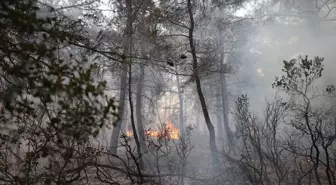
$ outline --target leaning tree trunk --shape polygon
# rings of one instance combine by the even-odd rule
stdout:
[[[195,24],[192,9],[192,5],[191,0],[188,0],[187,3],[188,12],[190,20],[189,33],[188,37],[189,39],[189,43],[191,51],[192,57],[193,75],[196,82],[197,92],[199,96],[200,101],[204,116],[207,127],[209,131],[210,139],[210,146],[212,157],[212,162],[215,168],[216,172],[220,172],[220,163],[218,154],[218,150],[216,144],[215,135],[215,131],[212,123],[210,119],[209,113],[206,105],[204,96],[202,91],[200,79],[198,71],[198,64],[197,60],[196,49],[194,44],[194,40],[193,36],[194,32],[194,28]]]

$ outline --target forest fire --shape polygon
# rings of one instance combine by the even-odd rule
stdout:
[[[132,137],[133,135],[133,133],[127,129],[126,132],[126,136],[128,137]]]
[[[155,138],[167,138],[171,139],[176,140],[179,138],[179,129],[174,127],[174,126],[168,119],[165,124],[165,125],[164,129],[159,131],[153,130],[149,130],[145,131],[145,134],[150,137]],[[131,137],[133,136],[133,132],[128,130],[126,132],[126,136]]]

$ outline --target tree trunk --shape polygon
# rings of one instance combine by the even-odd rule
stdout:
[[[143,112],[142,108],[143,102],[143,98],[142,96],[144,84],[145,74],[145,69],[144,64],[146,61],[140,61],[139,68],[140,66],[139,79],[137,84],[136,103],[136,112],[137,126],[139,134],[140,145],[142,150],[142,152],[147,153],[148,151],[145,138],[145,130],[143,125],[143,121],[142,112]],[[145,16],[145,11],[144,12],[143,10],[141,19],[140,29],[143,33],[147,32],[145,19],[144,14]],[[146,59],[147,61],[146,51],[145,41],[143,38],[140,46],[142,57]],[[146,11],[146,6],[148,3],[148,1],[144,1],[143,3],[144,11],[145,9]]]
[[[129,106],[127,105],[125,105],[123,119],[123,121],[121,125],[121,131],[122,133],[126,133],[127,131],[129,120],[129,114],[128,116],[129,112]]]
[[[200,114],[198,107],[199,106],[194,106],[195,108],[194,109],[196,112],[196,117],[195,124],[197,125],[195,125],[197,133],[200,134],[201,134],[200,123],[200,116],[199,112]]]
[[[141,170],[143,170],[143,163],[141,149],[140,143],[138,135],[135,124],[134,114],[134,110],[132,96],[132,62],[129,57],[127,61],[129,69],[128,72],[129,73],[128,86],[129,104],[130,108],[131,124],[133,132],[133,136],[135,141],[137,150],[138,158],[139,161],[135,161],[137,166],[138,172],[140,176],[140,178],[143,178],[141,174]],[[133,33],[132,26],[133,20],[132,13],[133,15],[132,8],[132,0],[128,0],[126,1],[127,13],[127,34],[129,37],[129,52],[128,52],[131,57],[132,54],[132,31]],[[140,180],[143,181],[143,179]]]
[[[220,105],[221,99],[221,94],[220,94],[216,96],[217,109],[219,109],[216,112],[218,132],[216,133],[218,133],[218,137],[222,140],[224,138],[223,127],[223,111],[221,110],[222,108],[221,103]]]
[[[110,150],[111,154],[116,155],[117,155],[117,148],[119,140],[120,130],[121,132],[121,126],[124,122],[125,104],[127,80],[127,66],[126,62],[122,64],[122,74],[120,80],[119,105],[119,111],[118,115],[119,119],[115,124],[112,133],[110,143]],[[125,46],[124,49],[124,53],[128,53],[126,51],[128,50],[128,46]]]
[[[137,127],[139,134],[140,145],[142,150],[144,153],[148,152],[148,151],[145,139],[145,131],[143,126],[142,117],[142,99],[143,101],[142,95],[144,83],[144,78],[145,74],[144,69],[144,65],[142,64],[140,64],[140,71],[139,78],[137,86],[136,99],[136,111]]]
[[[119,107],[118,116],[119,120],[114,125],[110,141],[110,153],[114,155],[117,155],[117,149],[120,136],[120,133],[122,126],[125,122],[126,101],[127,87],[127,82],[128,64],[127,66],[128,61],[127,57],[125,57],[121,65],[120,89],[119,94]],[[130,56],[132,30],[131,31],[132,21],[132,17],[128,17],[126,27],[124,32],[123,53],[124,56]],[[131,11],[130,6],[129,8],[127,4],[127,11]]]
[[[193,68],[193,73],[196,83],[197,88],[197,92],[199,96],[200,101],[204,116],[207,127],[209,131],[210,139],[210,147],[212,155],[212,162],[215,170],[218,172],[220,171],[220,163],[218,154],[218,150],[216,144],[215,135],[215,131],[212,123],[210,119],[209,113],[206,105],[204,96],[202,91],[200,79],[198,72],[198,65],[196,52],[193,35],[195,23],[194,24],[194,19],[193,15],[192,8],[191,0],[188,0],[187,3],[188,12],[190,20],[189,35],[188,34],[189,39],[189,43],[191,51],[192,56]]]
[[[132,87],[131,83],[132,77],[132,64],[133,63],[129,62],[129,84],[128,82],[129,88],[129,103],[130,107],[131,123],[132,128],[133,132],[134,139],[136,144],[137,151],[139,162],[138,171],[141,175],[141,170],[143,170],[144,166],[143,159],[142,161],[142,156],[141,147],[138,134],[136,129],[134,117],[134,113],[132,93]],[[132,0],[128,0],[130,1]]]
[[[184,93],[181,90],[179,77],[178,70],[177,66],[175,64],[175,68],[177,73],[176,77],[177,83],[178,92],[179,102],[179,119],[180,125],[180,138],[183,138],[179,141],[183,142],[181,144],[182,146],[186,145],[184,143],[185,130],[184,129],[184,108],[183,110],[184,105],[182,93]],[[180,171],[181,171],[183,175],[185,171],[185,166],[182,162],[180,165]],[[179,185],[183,185],[184,183],[184,179],[182,176],[178,183]]]
[[[183,98],[181,89],[180,84],[179,75],[177,74],[176,76],[178,92],[179,101],[179,105],[180,109],[179,114],[180,130],[181,136],[183,137],[185,132],[184,119],[184,111]],[[175,67],[176,71],[178,71],[177,66]]]
[[[120,87],[119,98],[120,96],[119,103],[119,111],[118,115],[119,119],[114,126],[111,137],[110,146],[111,150],[111,154],[116,155],[117,153],[117,147],[118,145],[121,128],[121,126],[124,122],[125,108],[126,99],[127,79],[127,61],[128,63],[127,57],[123,60],[122,66],[121,68],[122,72],[120,80]],[[123,46],[123,54],[124,56],[130,56],[132,30],[132,14],[130,5],[128,5],[132,3],[127,2],[127,8],[128,14],[127,23],[125,30]]]
[[[220,61],[221,63],[221,71],[220,75],[221,81],[221,92],[222,98],[221,96],[222,102],[222,107],[224,123],[224,128],[226,133],[226,137],[229,145],[232,150],[234,150],[234,142],[233,133],[231,129],[230,130],[228,112],[228,103],[227,86],[226,77],[224,73],[224,55],[222,52]]]
[[[130,111],[131,123],[133,134],[134,139],[136,144],[138,159],[138,161],[134,161],[136,164],[138,172],[139,173],[141,182],[143,181],[142,172],[141,172],[144,168],[140,143],[135,123],[134,115],[134,111],[132,95],[132,62],[130,59],[127,61],[129,69],[128,71],[129,75],[128,82],[128,90]],[[130,57],[132,53],[131,50],[132,52],[131,46],[132,48],[132,26],[133,20],[132,13],[133,15],[132,8],[132,0],[128,0],[126,1],[127,13],[127,33],[129,41],[129,52]]]

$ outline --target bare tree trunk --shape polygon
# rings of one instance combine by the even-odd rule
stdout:
[[[197,88],[197,92],[199,96],[200,101],[204,116],[207,127],[209,131],[210,139],[210,147],[212,155],[212,162],[215,168],[214,168],[218,173],[220,170],[220,163],[218,154],[218,150],[216,144],[215,135],[215,131],[212,123],[210,119],[209,113],[206,105],[204,96],[202,91],[200,79],[198,72],[198,65],[196,52],[196,48],[195,48],[193,35],[195,23],[194,24],[194,19],[192,9],[192,5],[191,0],[188,0],[187,3],[188,12],[190,20],[189,33],[188,38],[189,36],[189,43],[191,51],[192,56],[193,68],[193,73],[196,83]]]
[[[198,133],[199,134],[201,134],[200,123],[200,116],[198,106],[194,106],[196,107],[194,108],[196,111],[196,118],[195,122],[196,126],[195,124],[196,130]]]
[[[185,132],[184,119],[184,111],[183,98],[181,89],[180,85],[179,74],[176,75],[176,76],[178,92],[179,102],[180,109],[179,114],[180,130],[181,136],[183,137]],[[178,71],[177,66],[175,67],[176,71]]]
[[[122,71],[120,79],[119,103],[119,111],[118,115],[119,119],[115,124],[112,133],[110,141],[110,153],[114,155],[117,155],[117,149],[120,136],[120,132],[122,127],[122,123],[123,125],[125,121],[125,114],[126,108],[125,103],[126,105],[127,84],[127,71],[128,73],[127,62],[128,62],[127,57],[125,57],[122,64],[121,65],[121,71]],[[132,18],[130,19],[128,18],[126,27],[124,32],[123,53],[124,56],[129,56],[130,54],[131,44],[131,40],[132,32],[130,26],[132,26]],[[127,7],[127,11],[128,11],[132,10]],[[130,22],[131,24],[128,23]]]
[[[228,108],[228,103],[227,86],[226,77],[224,73],[225,69],[224,68],[224,55],[222,52],[220,61],[221,63],[221,70],[222,70],[220,74],[221,82],[221,90],[222,108],[223,106],[222,112],[223,110],[224,127],[226,134],[227,140],[231,149],[233,150],[234,148],[234,142],[233,133],[229,125],[229,120],[228,113],[229,115]]]
[[[110,149],[111,154],[116,155],[117,153],[117,148],[119,140],[119,137],[121,129],[121,125],[122,125],[124,121],[125,105],[126,92],[127,80],[127,66],[126,62],[122,64],[122,74],[120,78],[120,82],[119,103],[119,111],[118,115],[119,119],[115,124],[112,133],[110,143]],[[127,53],[128,49],[128,45],[126,43],[124,46],[124,53]],[[124,39],[127,40],[127,37]]]
[[[128,116],[129,112],[129,107],[126,105],[124,109],[123,122],[121,125],[121,131],[122,133],[126,133],[127,131],[129,120],[129,114]]]
[[[131,82],[132,78],[131,79],[132,71],[132,64],[130,61],[129,66],[129,84],[128,82],[129,88],[129,102],[130,108],[131,120],[131,124],[133,132],[133,135],[135,140],[137,151],[139,162],[139,167],[138,165],[139,170],[143,170],[144,164],[142,158],[141,146],[140,143],[138,134],[136,129],[134,117],[134,112],[132,96]],[[138,172],[141,174],[141,171]],[[130,1],[132,0],[127,0]]]
[[[131,124],[136,145],[139,162],[140,163],[136,163],[138,171],[139,175],[140,173],[140,178],[142,178],[141,171],[142,169],[143,171],[143,163],[141,149],[139,138],[136,128],[135,123],[134,115],[134,111],[132,95],[132,62],[130,59],[126,62],[128,62],[129,72],[128,70],[129,75],[128,86],[129,93],[128,91],[129,99],[130,112],[131,120]],[[133,54],[132,53],[131,51],[133,50],[131,48],[132,44],[132,26],[133,20],[132,13],[133,15],[132,8],[132,0],[128,0],[126,1],[127,13],[127,25],[128,31],[127,29],[127,34],[129,37],[129,55]],[[143,179],[140,180],[143,181]]]
[[[110,146],[111,151],[110,149],[111,154],[116,155],[117,153],[117,148],[119,140],[120,132],[122,127],[120,126],[124,123],[125,111],[126,96],[127,82],[127,61],[128,63],[127,57],[123,60],[122,67],[121,66],[122,73],[120,79],[120,87],[119,98],[120,96],[119,103],[119,111],[118,115],[119,119],[114,126],[111,137]],[[128,17],[127,24],[125,30],[123,46],[123,52],[124,56],[128,56],[130,53],[131,45],[132,27],[131,29],[132,23],[132,17]],[[132,15],[131,8],[127,4],[127,8],[128,14]]]
[[[147,153],[148,151],[145,139],[145,130],[143,124],[143,119],[142,115],[143,109],[142,111],[143,99],[142,95],[143,91],[145,75],[145,71],[144,62],[147,62],[145,61],[141,61],[139,65],[140,65],[140,69],[138,82],[137,84],[136,103],[136,112],[137,126],[139,134],[140,145],[142,150],[142,152]],[[143,3],[144,10],[142,13],[140,28],[140,29],[143,33],[147,32],[145,20],[145,14],[146,6],[149,2],[146,0]],[[146,59],[147,60],[145,43],[146,43],[144,39],[143,38],[140,46],[142,57]]]
[[[142,64],[140,64],[140,71],[139,78],[137,86],[136,99],[136,111],[137,127],[139,134],[140,145],[143,152],[148,152],[146,143],[145,138],[145,131],[143,126],[142,115],[142,99],[143,101],[142,95],[144,83],[144,78],[145,74],[144,69],[144,65]]]
[[[223,111],[221,111],[222,105],[221,107],[220,101],[221,103],[221,96],[220,94],[216,96],[217,108],[220,109],[216,111],[217,123],[218,129],[217,127],[218,132],[218,136],[219,136],[221,140],[225,137],[222,136],[224,136],[223,129]]]

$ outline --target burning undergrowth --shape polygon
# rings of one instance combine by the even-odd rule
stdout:
[[[171,121],[167,120],[162,127],[157,129],[158,130],[153,130],[150,128],[145,131],[145,134],[147,137],[160,139],[167,138],[165,139],[178,140],[180,136],[180,134],[179,129],[174,126],[174,125]],[[127,129],[125,135],[128,137],[133,137],[133,132]]]

